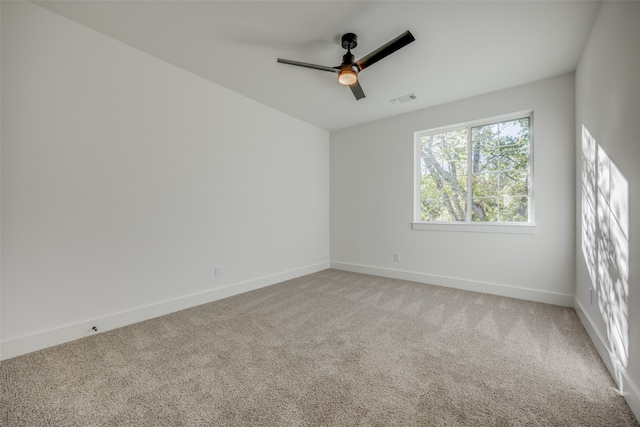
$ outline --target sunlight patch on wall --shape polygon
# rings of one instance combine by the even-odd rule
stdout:
[[[593,288],[596,289],[596,155],[597,151],[595,141],[583,125],[582,130],[582,218],[582,249]]]
[[[611,355],[615,358],[614,363],[626,368],[629,357],[628,313],[629,277],[629,185],[628,181],[583,124],[582,129],[582,249],[593,287],[597,295],[599,309],[606,326]]]

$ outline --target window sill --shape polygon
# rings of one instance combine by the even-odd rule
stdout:
[[[515,234],[536,234],[536,225],[532,224],[491,224],[483,223],[479,224],[459,223],[411,223],[412,230],[427,231],[443,231],[492,233]]]

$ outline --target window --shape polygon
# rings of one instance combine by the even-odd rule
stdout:
[[[532,141],[531,134],[532,112],[502,118],[432,130],[423,131],[415,133],[416,155],[416,198],[415,223],[515,224],[528,225],[533,224],[532,211]]]

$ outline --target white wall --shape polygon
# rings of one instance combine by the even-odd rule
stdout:
[[[602,2],[576,73],[576,157],[578,164],[576,176],[576,255],[576,308],[592,338],[623,392],[636,416],[640,419],[640,237],[638,228],[640,215],[640,137],[638,133],[640,114],[640,2]],[[597,186],[601,195],[595,216],[589,216],[587,205],[583,203],[582,131],[583,125],[596,145],[600,147]],[[591,222],[595,225],[592,236],[583,235]],[[582,245],[593,246],[592,256],[586,256]],[[602,160],[610,159],[607,169]],[[592,303],[591,289],[595,290]],[[610,193],[606,199],[603,193]]]
[[[331,262],[333,267],[371,273],[564,305],[572,305],[574,281],[574,133],[574,75],[570,74],[532,84],[468,99],[331,133]],[[520,111],[534,109],[534,162],[536,234],[531,235],[412,230],[410,224],[413,219],[414,148],[413,132]],[[394,262],[393,253],[400,253],[400,262]]]
[[[2,297],[2,287],[1,283],[2,278],[1,245],[0,243],[0,359],[1,361],[2,349],[1,339],[2,323],[2,303],[1,305]],[[2,60],[1,62],[2,54],[2,33],[1,28],[2,16],[1,12],[2,8],[0,6],[0,83],[2,79]],[[1,116],[2,103],[0,102],[0,190],[2,186],[1,171],[1,137],[2,133],[1,124],[2,123]],[[2,216],[1,197],[0,198],[0,237],[1,235],[1,220]],[[1,93],[0,94],[0,98],[1,100]],[[0,91],[1,92],[1,86]]]
[[[95,326],[104,330],[329,267],[329,133],[294,119],[27,2],[2,2],[2,255],[1,334],[3,358],[84,336]],[[214,277],[214,266],[222,266],[222,277]]]

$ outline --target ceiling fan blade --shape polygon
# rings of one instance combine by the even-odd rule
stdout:
[[[291,65],[314,69],[324,71],[334,72],[338,72],[340,68],[338,67],[332,67],[313,64],[290,60],[278,58],[277,62]]]
[[[356,99],[357,100],[358,100],[365,97],[363,90],[360,85],[359,81],[355,81],[357,82],[348,86],[351,90]]]
[[[365,56],[356,62],[357,66],[362,70],[375,63],[398,50],[416,40],[414,37],[408,30],[402,34]]]

